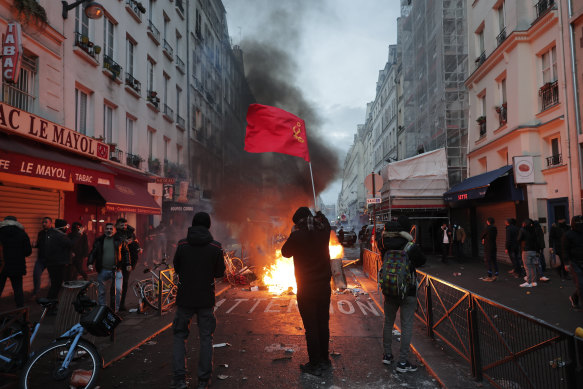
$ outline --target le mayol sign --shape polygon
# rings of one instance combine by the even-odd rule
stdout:
[[[109,145],[82,134],[71,129],[66,128],[25,111],[19,109],[5,104],[0,104],[0,129],[5,131],[23,136],[37,141],[84,155],[105,160],[109,160]]]

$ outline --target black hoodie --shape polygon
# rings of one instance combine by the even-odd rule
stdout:
[[[11,220],[5,220],[0,223],[0,243],[3,247],[4,267],[1,273],[11,276],[26,275],[26,262],[25,257],[31,255],[32,250],[30,240],[23,227],[19,222]]]
[[[573,221],[577,220],[580,222],[571,222],[571,230],[562,235],[562,245],[563,261],[566,265],[570,265],[572,261],[580,266],[583,266],[583,220],[574,218]]]
[[[179,283],[176,303],[179,307],[190,308],[209,308],[215,305],[215,295],[214,278],[224,277],[225,267],[221,243],[214,240],[209,230],[203,226],[193,226],[188,229],[187,238],[179,241],[174,258],[174,268],[179,277]]]

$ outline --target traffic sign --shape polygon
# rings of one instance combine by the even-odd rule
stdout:
[[[383,181],[381,176],[373,173],[368,175],[365,179],[364,184],[369,193],[375,195],[380,193],[383,185]],[[373,194],[373,179],[374,181],[374,191],[377,192]]]
[[[367,200],[367,204],[371,204],[380,203],[382,202],[382,199],[380,198],[368,198]]]

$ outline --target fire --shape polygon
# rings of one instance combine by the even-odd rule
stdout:
[[[293,258],[284,258],[281,254],[281,250],[276,250],[274,264],[264,267],[263,269],[265,273],[263,277],[263,282],[268,288],[269,292],[273,293],[280,294],[291,289],[295,295],[297,292],[297,285],[294,270]],[[339,244],[335,234],[331,234],[332,237],[329,246],[330,255],[331,259],[342,258],[344,254],[343,251],[343,246]]]

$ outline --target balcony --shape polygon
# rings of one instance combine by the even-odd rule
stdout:
[[[181,58],[177,55],[176,56],[176,67],[179,72],[183,74],[185,74],[185,65]]]
[[[141,169],[141,165],[143,161],[143,159],[138,155],[127,153],[126,156],[126,164],[131,167],[133,167],[137,169]]]
[[[116,162],[121,163],[121,162],[123,158],[123,151],[115,148],[117,146],[114,144],[110,144],[110,155],[109,159],[112,161]]]
[[[559,165],[562,165],[562,155],[560,154],[556,154],[546,158],[547,167],[551,167]]]
[[[541,0],[535,5],[537,17],[535,21],[539,19],[543,16],[553,8],[555,4],[555,0]]]
[[[122,67],[110,57],[106,55],[104,55],[103,62],[103,68],[109,71],[112,75],[112,79],[120,78],[121,77]]]
[[[172,61],[173,59],[173,49],[168,42],[164,39],[163,42],[163,51],[166,56]]]
[[[89,37],[78,32],[75,32],[75,39],[74,46],[79,48],[97,61],[97,56],[101,51],[101,47],[96,45],[91,41],[90,42]]]
[[[481,138],[485,136],[486,134],[486,118],[485,116],[481,116],[476,120],[479,126],[479,137]]]
[[[147,33],[150,38],[154,41],[156,45],[160,45],[160,33],[158,29],[156,28],[151,20],[148,21]]]
[[[183,0],[176,0],[175,3],[176,8],[183,14],[184,14],[184,11]]]
[[[185,119],[181,117],[181,116],[177,114],[176,117],[176,122],[177,126],[181,127],[183,130],[185,127]]]
[[[477,67],[478,67],[485,62],[486,58],[486,54],[484,50],[480,55],[475,61]]]
[[[543,85],[539,90],[539,95],[541,98],[541,112],[559,103],[559,95],[558,80],[553,82],[548,82]]]
[[[155,158],[154,159],[150,158],[148,160],[148,171],[151,173],[156,174],[160,174],[161,170],[161,164],[159,159]]]
[[[499,34],[496,39],[497,41],[497,46],[499,46],[505,41],[507,36],[506,35],[506,30],[504,27],[501,32]]]
[[[172,122],[174,121],[174,113],[172,109],[166,104],[163,104],[163,114],[166,119]]]
[[[142,19],[142,13],[143,15],[146,11],[146,10],[142,3],[138,1],[134,0],[126,0],[125,5],[126,10],[127,10],[134,19],[139,23],[141,23]]]
[[[148,90],[147,93],[146,98],[147,102],[151,104],[157,109],[158,109],[160,101],[159,97],[157,97],[157,92],[152,90]]]
[[[136,92],[139,94],[141,91],[141,82],[136,79],[130,73],[126,73],[125,81],[125,85],[126,85],[131,88]]]
[[[499,119],[499,123],[501,128],[507,121],[507,103],[503,103],[502,105],[498,106],[495,108],[497,113],[498,113]]]

